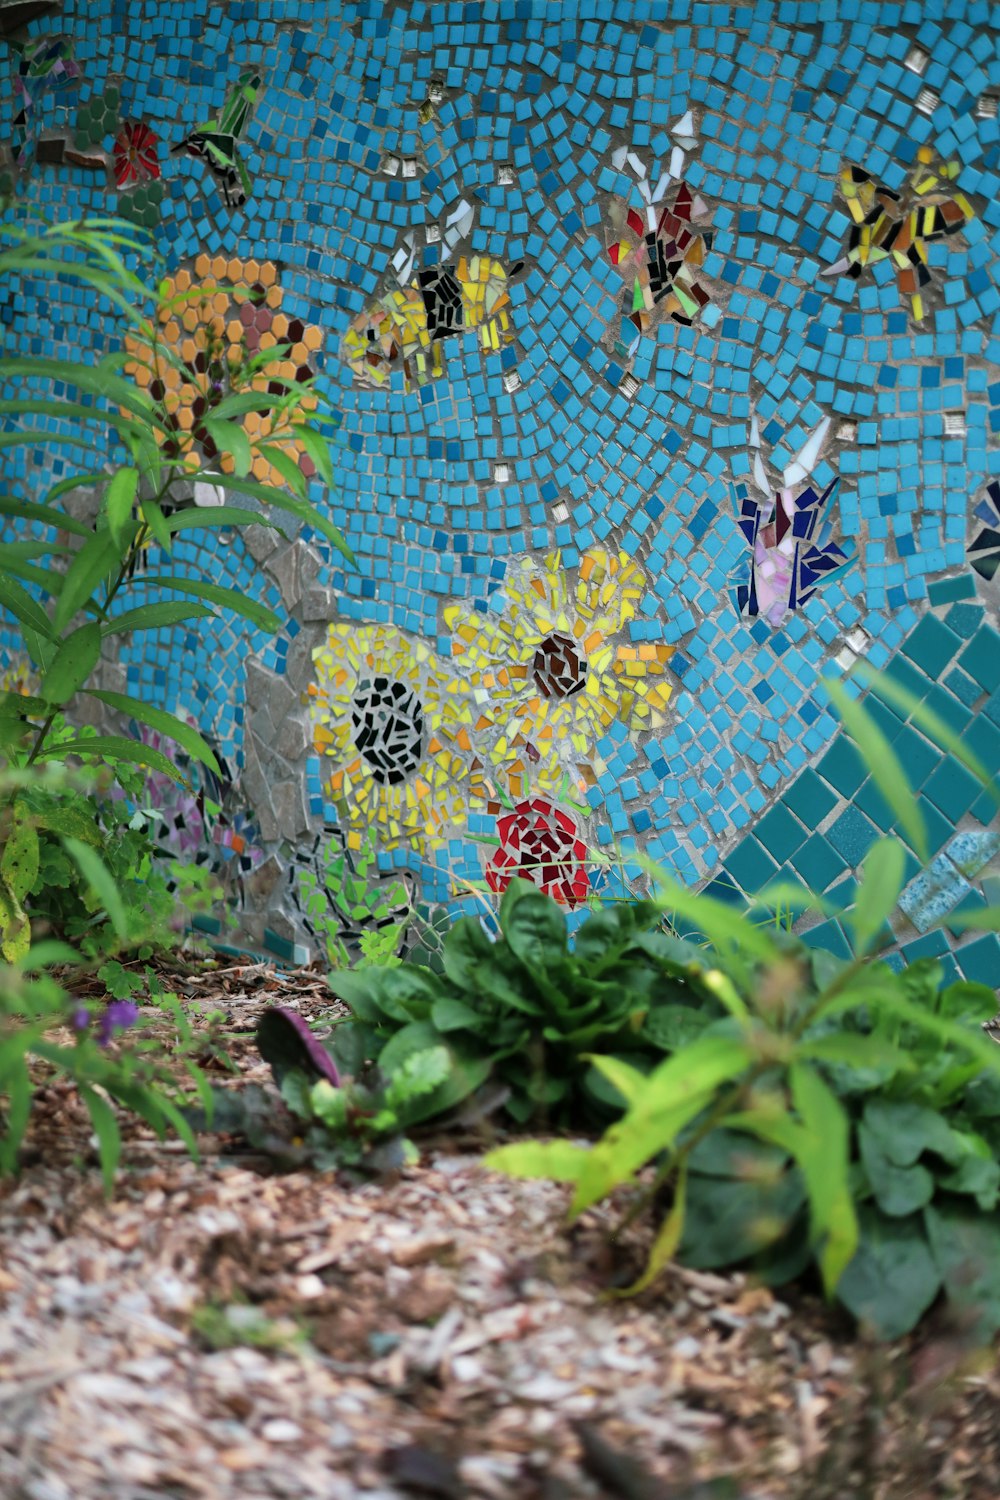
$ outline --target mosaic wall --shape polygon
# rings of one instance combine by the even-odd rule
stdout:
[[[301,882],[331,851],[439,903],[475,879],[494,891],[525,870],[572,908],[615,881],[635,849],[732,898],[782,871],[823,890],[846,891],[888,812],[830,713],[822,678],[866,658],[927,698],[993,770],[1000,764],[1000,640],[994,627],[1000,544],[1000,36],[986,4],[689,4],[687,0],[340,4],[333,0],[64,0],[63,5],[0,4],[8,56],[0,128],[16,190],[46,213],[112,208],[157,231],[177,289],[226,279],[244,290],[238,307],[208,294],[190,323],[167,328],[191,376],[175,378],[176,445],[213,456],[202,420],[211,401],[212,362],[287,343],[290,368],[331,394],[340,416],[336,490],[318,482],[306,454],[285,449],[356,554],[354,570],[312,535],[214,534],[218,572],[287,613],[275,639],[228,619],[131,642],[107,677],[191,717],[220,749],[226,771],[204,816],[194,788],[170,810],[164,836],[221,863],[247,939],[290,958],[310,930]],[[913,868],[894,932],[905,956],[932,950],[934,917],[998,895],[990,806],[965,769],[886,709],[881,716],[920,792],[936,857],[927,872]],[[2,311],[36,350],[101,349],[106,331],[81,303],[36,292]],[[997,982],[1000,942],[994,936],[953,946],[957,971]],[[60,448],[32,453],[25,483],[61,475],[70,455]],[[844,935],[831,921],[815,937],[837,948]]]

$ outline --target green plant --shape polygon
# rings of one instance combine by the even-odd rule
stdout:
[[[193,1308],[191,1314],[191,1329],[195,1336],[210,1350],[221,1350],[243,1346],[261,1349],[276,1353],[300,1354],[308,1345],[308,1331],[301,1323],[288,1318],[270,1318],[259,1308],[242,1301],[225,1304],[214,1301],[208,1301]]]
[[[593,1146],[539,1140],[503,1146],[486,1157],[487,1164],[518,1175],[553,1177],[573,1184],[573,1217],[651,1168],[650,1180],[635,1190],[621,1227],[652,1207],[666,1208],[643,1274],[631,1290],[647,1287],[675,1255],[698,1267],[746,1265],[772,1284],[792,1280],[816,1262],[825,1290],[884,1338],[911,1329],[943,1288],[957,1316],[975,1320],[979,1338],[1000,1330],[1000,1052],[981,1032],[997,1002],[987,986],[963,982],[941,989],[941,966],[926,960],[899,971],[875,956],[905,880],[906,856],[901,843],[886,837],[869,849],[855,903],[840,916],[854,942],[849,961],[811,950],[760,913],[827,908],[822,899],[789,885],[771,888],[746,912],[688,891],[657,871],[659,909],[701,938],[686,962],[691,992],[709,991],[725,1011],[725,1020],[696,1012],[663,1061],[646,1074],[616,1056],[594,1056],[592,1064],[627,1104],[624,1113]],[[927,834],[901,768],[868,712],[835,683],[830,693],[914,847],[924,850]],[[919,716],[936,739],[971,761],[952,731],[891,683],[875,683],[875,690]],[[1000,909],[986,907],[962,920],[969,928],[998,929]]]
[[[181,449],[161,373],[169,368],[186,371],[179,354],[161,342],[157,320],[207,295],[204,286],[163,300],[126,264],[125,256],[147,265],[153,257],[149,239],[123,221],[101,219],[55,226],[7,221],[0,232],[0,275],[67,281],[102,301],[119,319],[129,340],[131,366],[149,375],[147,390],[122,374],[123,355],[112,353],[92,364],[17,355],[0,357],[0,382],[8,394],[0,403],[5,449],[59,442],[102,452],[109,442],[118,456],[113,465],[67,474],[43,500],[18,495],[0,497],[0,509],[17,538],[0,546],[0,610],[14,619],[38,679],[31,693],[7,692],[0,699],[0,764],[17,771],[52,763],[80,763],[112,773],[129,792],[129,769],[139,766],[182,781],[183,777],[163,750],[125,735],[104,735],[66,728],[79,694],[88,694],[107,708],[178,745],[190,758],[219,773],[214,751],[189,723],[141,699],[88,687],[107,639],[138,630],[177,626],[227,608],[265,630],[278,629],[278,617],[258,601],[212,580],[169,571],[174,536],[224,526],[261,525],[278,529],[272,515],[279,511],[312,528],[346,553],[341,533],[306,500],[306,477],[282,449],[291,438],[301,443],[324,481],[333,483],[328,443],[313,412],[319,399],[312,382],[292,380],[277,369],[287,351],[280,347],[220,370],[228,389],[213,392],[211,430],[198,446]],[[151,849],[110,822],[107,807],[70,788],[42,809],[17,792],[0,805],[0,944],[7,959],[24,958],[31,941],[30,910],[38,909],[51,925],[79,926],[79,906],[92,918],[115,889],[145,887],[142,904],[155,893],[146,859]],[[194,507],[190,498],[199,484],[247,497],[257,506]],[[97,514],[88,522],[66,508],[65,497],[88,486],[101,490]],[[285,478],[288,490],[247,478],[256,455],[263,452]],[[267,413],[271,429],[250,439],[241,420],[248,412]],[[76,918],[56,901],[45,910],[46,891],[70,890]],[[129,922],[112,922],[119,942],[129,940]],[[148,585],[171,597],[141,603]],[[72,890],[76,878],[53,842],[79,871],[83,888]],[[141,602],[122,607],[134,592]],[[109,861],[122,881],[116,888]]]
[[[508,1091],[504,1107],[511,1119],[582,1126],[604,1120],[622,1104],[615,1086],[589,1062],[593,1051],[610,1051],[631,1067],[651,1066],[681,1036],[692,1019],[712,1012],[693,1010],[693,1003],[718,1008],[708,985],[688,971],[697,951],[662,929],[661,913],[650,903],[617,903],[591,912],[570,943],[565,910],[529,882],[513,879],[502,897],[495,936],[471,915],[456,920],[442,941],[442,973],[410,962],[396,969],[363,968],[330,974],[331,990],[350,1007],[351,1019],[334,1026],[332,1048],[335,1059],[344,1045],[359,1048],[390,1077],[412,1053],[443,1046],[470,1093],[488,1076]]]
[[[70,979],[81,974],[77,953],[58,942],[36,944],[24,959],[0,968],[0,1172],[13,1172],[29,1120],[36,1079],[53,1073],[72,1079],[90,1115],[107,1192],[111,1191],[121,1151],[121,1137],[112,1101],[138,1113],[161,1137],[172,1127],[197,1158],[197,1143],[183,1110],[192,1089],[210,1113],[212,1093],[198,1059],[206,1048],[206,1036],[195,1033],[177,995],[164,990],[150,969],[142,982],[160,1017],[156,1035],[145,1034],[134,998],[140,991],[136,984],[122,985],[119,975],[108,973],[115,998],[103,1003],[82,1002],[51,972],[56,965],[74,964]]]

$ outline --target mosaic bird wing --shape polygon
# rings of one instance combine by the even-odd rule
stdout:
[[[245,70],[237,80],[216,120],[204,128],[230,136],[235,143],[241,139],[253,114],[260,93],[262,78],[261,74],[253,70]]]

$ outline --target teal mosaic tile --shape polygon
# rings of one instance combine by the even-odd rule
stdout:
[[[800,820],[808,828],[816,828],[836,804],[837,798],[827,785],[812,768],[806,767],[784,793],[783,802]]]
[[[924,794],[954,825],[962,815],[968,811],[981,791],[980,782],[959,762],[949,758],[944,760],[935,772],[928,779],[924,787]]]
[[[1000,687],[1000,634],[988,626],[982,626],[959,656],[959,664],[988,694]]]
[[[858,808],[850,807],[832,824],[827,836],[831,845],[843,858],[848,865],[855,866],[859,865],[870,847],[875,841],[878,835],[877,830]]]
[[[847,868],[845,861],[822,835],[814,834],[798,849],[792,858],[792,863],[796,873],[810,890],[824,893]]]
[[[995,988],[1000,988],[1000,938],[995,934],[987,934],[967,943],[956,950],[955,958],[965,979]]]

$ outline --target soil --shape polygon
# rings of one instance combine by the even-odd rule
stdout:
[[[232,1137],[203,1136],[201,1163],[123,1115],[124,1153],[111,1200],[104,1196],[90,1121],[71,1085],[41,1077],[19,1177],[0,1182],[0,1495],[5,1500],[271,1500],[435,1500],[899,1500],[995,1500],[1000,1491],[1000,1365],[939,1320],[896,1346],[871,1347],[808,1290],[777,1296],[745,1278],[672,1267],[654,1287],[634,1300],[608,1295],[641,1268],[651,1228],[641,1225],[610,1241],[624,1202],[604,1205],[569,1227],[566,1190],[555,1183],[513,1181],[481,1168],[482,1137],[453,1135],[424,1141],[420,1163],[377,1182],[301,1171],[281,1176]],[[261,965],[173,972],[168,979],[193,1015],[221,1009],[231,1067],[206,1053],[211,1080],[233,1088],[268,1077],[251,1043],[256,1017],[266,1004],[287,1004],[312,1019],[332,1008],[319,973],[285,975]],[[161,1021],[148,1009],[139,1024],[154,1037]]]

